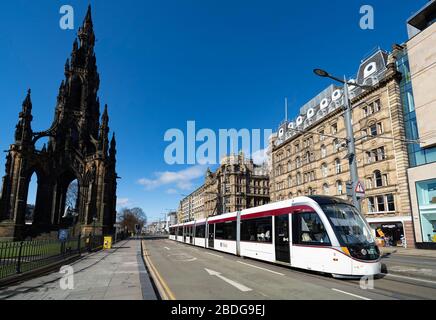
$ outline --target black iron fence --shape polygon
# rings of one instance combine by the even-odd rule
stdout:
[[[80,237],[69,239],[65,241],[57,240],[43,240],[12,242],[0,242],[0,279],[30,271],[58,262],[86,251],[90,252],[102,249],[104,240],[103,236],[94,236]]]

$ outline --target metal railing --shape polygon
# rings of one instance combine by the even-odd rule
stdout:
[[[76,256],[86,251],[90,252],[102,249],[103,245],[103,236],[94,236],[82,237],[80,236],[75,238],[71,238],[65,241],[57,240],[41,240],[13,242],[0,242],[0,279],[27,272],[38,269],[63,260],[69,257]]]

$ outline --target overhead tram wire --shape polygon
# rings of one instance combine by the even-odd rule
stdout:
[[[372,138],[378,138],[390,140],[399,141],[408,144],[418,144],[423,143],[423,141],[419,139],[420,140],[413,140],[397,138],[393,137],[383,136],[378,135],[376,136],[363,136],[354,140],[357,142],[363,143],[362,142],[363,139],[367,138],[368,140]],[[343,140],[348,143],[348,139],[332,135],[327,134],[323,134],[321,133],[308,130],[301,130],[293,128],[288,128],[288,130],[297,132],[303,134],[309,133],[315,135],[317,135],[323,137],[328,137],[330,138]]]

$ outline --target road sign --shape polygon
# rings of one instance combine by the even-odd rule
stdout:
[[[360,181],[358,181],[355,188],[355,192],[357,197],[364,198],[365,196],[365,188],[362,182]]]
[[[69,236],[69,230],[67,229],[60,229],[59,232],[59,240],[63,242],[67,241],[67,240]]]

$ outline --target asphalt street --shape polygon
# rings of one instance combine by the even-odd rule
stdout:
[[[160,279],[171,292],[173,297],[178,300],[226,300],[233,299],[238,300],[251,299],[255,300],[276,299],[292,300],[297,299],[323,299],[334,300],[338,299],[369,300],[406,299],[436,299],[436,281],[424,278],[394,274],[383,275],[373,281],[373,289],[370,284],[362,288],[358,280],[339,280],[323,274],[308,272],[254,260],[246,259],[223,253],[166,240],[149,240],[144,242],[150,260],[159,274]],[[392,265],[400,263],[398,259],[408,259],[403,257],[399,258],[388,255],[384,260]],[[423,259],[420,266],[424,267],[436,260],[432,259]],[[415,257],[410,259],[410,263],[419,259]]]

